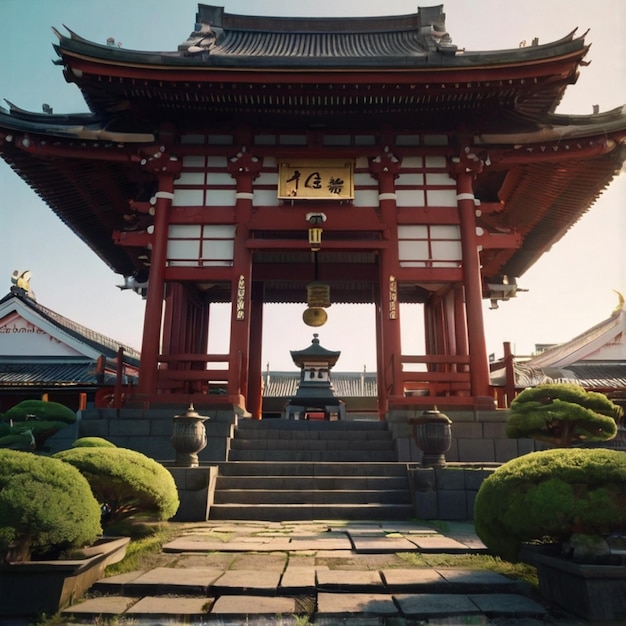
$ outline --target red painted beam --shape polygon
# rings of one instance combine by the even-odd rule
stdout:
[[[310,249],[308,241],[303,238],[303,240],[259,239],[248,239],[246,242],[246,247],[254,250],[305,250]],[[391,242],[387,241],[358,240],[326,241],[322,238],[321,250],[357,250],[370,251],[388,248]]]
[[[518,249],[522,246],[523,240],[521,234],[517,232],[511,233],[485,233],[477,237],[477,242],[485,249]]]

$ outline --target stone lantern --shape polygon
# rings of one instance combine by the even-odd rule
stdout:
[[[285,418],[290,419],[310,419],[310,415],[319,414],[326,420],[345,419],[345,403],[336,396],[331,379],[330,371],[337,361],[341,352],[329,351],[320,345],[318,334],[314,333],[311,345],[306,349],[299,351],[291,351],[291,355],[294,362],[301,370],[300,380],[296,395],[291,398],[285,408]]]
[[[191,404],[184,414],[174,416],[173,421],[173,434],[170,440],[176,452],[175,464],[178,466],[189,467],[198,467],[199,463],[198,458],[198,452],[205,448],[207,444],[207,437],[204,422],[210,418],[198,414]]]
[[[409,418],[408,422],[411,427],[413,437],[418,448],[423,451],[422,466],[427,467],[445,467],[446,463],[445,454],[451,446],[451,426],[452,422],[448,416],[434,408],[431,410],[426,410],[419,416]]]

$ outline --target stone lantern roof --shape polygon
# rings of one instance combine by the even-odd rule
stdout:
[[[326,349],[320,345],[318,333],[314,333],[312,341],[310,346],[303,350],[297,351],[290,351],[291,356],[295,364],[300,368],[304,368],[305,364],[318,363],[327,365],[329,369],[335,365],[341,353],[340,351],[331,351]]]

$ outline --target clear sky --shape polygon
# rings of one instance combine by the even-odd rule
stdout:
[[[587,215],[517,282],[529,291],[491,311],[486,301],[484,314],[489,352],[501,356],[503,341],[510,341],[517,355],[529,354],[537,343],[565,342],[608,317],[619,300],[613,290],[626,293],[626,175],[621,174],[603,194]],[[0,0],[0,97],[24,109],[40,112],[43,102],[53,107],[55,113],[84,112],[88,110],[76,86],[66,84],[60,67],[53,65],[55,36],[50,27],[63,30],[64,25],[84,38],[104,44],[112,36],[127,49],[172,51],[192,33],[198,2],[193,0]],[[144,302],[136,294],[115,288],[122,280],[64,225],[32,190],[0,160],[0,297],[9,291],[11,272],[32,270],[31,285],[40,303],[75,321],[139,350],[141,342]],[[557,112],[573,114],[588,114],[596,104],[603,112],[626,104],[626,2],[619,0],[448,0],[443,2],[447,29],[455,44],[468,50],[513,49],[538,37],[541,44],[556,40],[577,28],[592,45],[578,82],[570,87]],[[317,330],[323,347],[342,351],[337,371],[375,370],[374,315],[373,306],[337,305],[328,308],[329,322]],[[420,3],[416,0],[318,0],[309,3],[278,0],[233,0],[219,3],[230,13],[285,16],[365,16],[415,13],[418,5],[436,5],[435,1]],[[294,370],[289,351],[308,347],[314,330],[302,323],[303,305],[266,305],[262,363],[274,370]],[[401,307],[404,354],[423,352],[420,307]],[[215,331],[210,338],[209,352],[225,351],[223,340],[226,315],[223,307],[212,316]]]

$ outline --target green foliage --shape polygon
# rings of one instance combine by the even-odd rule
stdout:
[[[66,425],[72,424],[76,422],[76,414],[66,406],[60,403],[37,400],[25,400],[14,406],[5,413],[2,419],[7,423],[10,419],[14,422],[33,421],[39,420],[44,421],[62,422]]]
[[[113,448],[118,447],[111,442],[103,438],[99,437],[95,437],[85,437],[79,438],[74,441],[72,445],[73,448],[80,447],[109,447]]]
[[[12,559],[28,559],[32,554],[36,556],[53,555],[70,548],[85,546],[93,542],[101,532],[99,504],[93,496],[87,481],[75,468],[56,459],[34,455],[30,453],[12,450],[0,449],[0,560],[11,554]]]
[[[26,400],[14,406],[2,416],[2,422],[0,430],[0,448],[10,448],[27,450],[31,449],[42,450],[46,439],[67,426],[76,422],[76,414],[64,405],[54,402],[47,402],[39,400]]]
[[[474,511],[475,528],[479,536],[491,552],[513,562],[517,561],[522,543],[549,541],[558,542],[567,540],[574,533],[605,534],[615,530],[626,530],[626,453],[604,449],[554,449],[526,455],[505,463],[483,482],[476,497]]]
[[[580,386],[573,384],[544,384],[522,391],[511,403],[507,424],[507,435],[511,438],[528,437],[557,446],[566,447],[576,443],[608,440],[616,436],[617,430],[617,423],[623,414],[623,410],[607,398],[604,394],[586,391]]]
[[[103,505],[107,505],[110,511],[103,520],[103,525],[108,526],[128,517],[141,513],[153,514],[157,519],[167,520],[175,514],[179,505],[178,493],[173,477],[167,469],[157,462],[138,452],[127,449],[114,447],[78,447],[56,453],[55,457],[71,464],[79,470],[87,480],[97,500]]]

